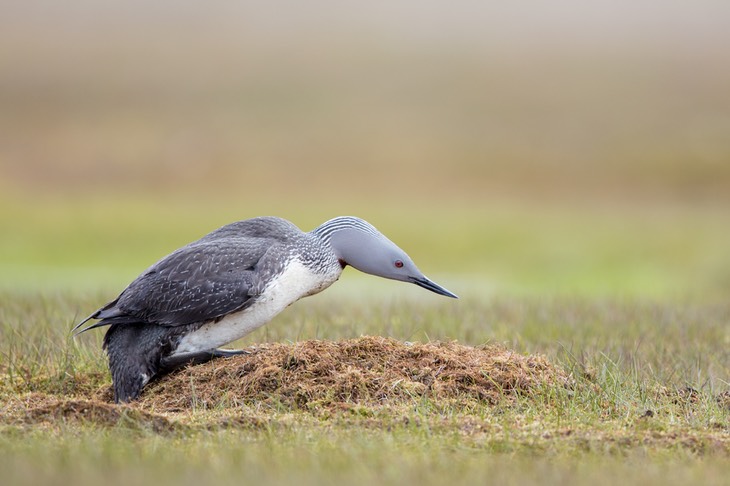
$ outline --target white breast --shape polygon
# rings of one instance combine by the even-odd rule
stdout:
[[[283,273],[269,284],[253,305],[242,311],[230,314],[217,322],[211,322],[206,324],[182,338],[172,356],[194,352],[205,351],[219,347],[241,338],[267,323],[280,312],[293,303],[303,297],[315,294],[325,289],[338,279],[341,271],[327,275],[318,274],[313,272],[298,260],[294,258],[287,266]]]

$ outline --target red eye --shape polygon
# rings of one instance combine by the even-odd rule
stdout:
[[[401,260],[396,260],[394,263],[395,267],[400,268],[402,268],[404,264]]]

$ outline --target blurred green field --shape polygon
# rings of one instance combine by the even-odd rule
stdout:
[[[428,275],[452,285],[465,296],[516,295],[567,295],[662,299],[701,302],[723,302],[730,291],[730,228],[725,207],[690,208],[669,204],[645,207],[597,207],[475,202],[396,208],[385,202],[365,202],[349,200],[342,204],[318,203],[300,204],[287,199],[261,201],[248,205],[233,204],[212,197],[199,204],[173,197],[153,201],[114,199],[47,202],[25,199],[5,199],[0,207],[0,223],[5,231],[0,243],[0,288],[21,290],[71,288],[90,290],[101,289],[111,296],[158,258],[224,224],[249,217],[268,214],[286,217],[307,231],[335,215],[354,214],[366,218],[407,251]],[[358,282],[375,292],[412,295],[417,292],[348,270],[337,289],[354,289]]]
[[[354,29],[339,30],[322,16],[282,28],[265,6],[228,6],[231,14],[190,6],[165,15],[145,11],[146,22],[111,5],[87,25],[73,4],[52,22],[28,7],[7,5],[1,19],[0,58],[5,74],[0,80],[0,287],[121,287],[158,257],[227,222],[264,214],[284,216],[307,230],[336,215],[355,214],[369,220],[411,253],[427,274],[452,280],[465,291],[724,300],[730,289],[730,95],[730,69],[724,59],[723,15],[664,6],[665,24],[653,16],[635,16],[636,26],[619,15],[573,5],[596,23],[594,33],[570,24],[564,32],[533,21],[534,34],[523,39],[513,17],[496,7],[477,7],[461,30],[450,24],[454,39],[444,38],[426,22],[401,31],[367,8],[354,17],[334,8]],[[535,10],[558,23],[562,8]],[[621,37],[609,28],[605,21],[624,27]],[[669,28],[691,22],[691,29]]]

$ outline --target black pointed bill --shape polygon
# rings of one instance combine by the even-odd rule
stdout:
[[[415,278],[417,277],[411,277],[411,281],[417,285],[440,295],[441,295],[453,298],[458,298],[458,296],[432,281],[425,277]]]

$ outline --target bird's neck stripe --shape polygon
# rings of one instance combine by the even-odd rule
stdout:
[[[329,242],[333,234],[338,231],[348,229],[355,229],[374,236],[379,236],[380,234],[372,225],[361,219],[353,217],[338,217],[324,223],[312,232],[325,241]]]

